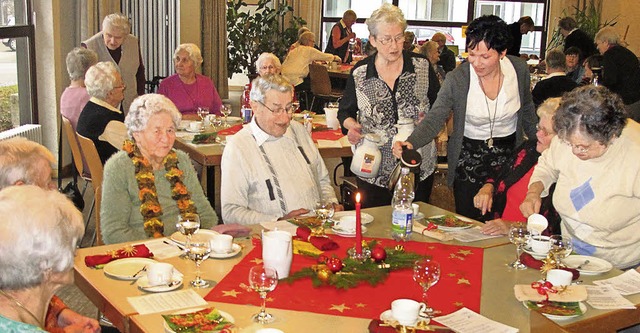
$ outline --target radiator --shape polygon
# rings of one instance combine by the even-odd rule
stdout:
[[[0,132],[0,140],[5,140],[11,138],[20,136],[36,142],[42,144],[42,129],[41,125],[37,124],[29,124],[23,125],[6,131]]]

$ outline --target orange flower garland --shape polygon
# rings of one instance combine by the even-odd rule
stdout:
[[[123,145],[123,150],[127,152],[135,167],[135,177],[138,184],[139,192],[139,199],[141,200],[140,211],[144,221],[144,230],[148,236],[156,238],[164,236],[164,225],[161,219],[163,212],[158,199],[153,170],[148,160],[141,154],[139,149],[133,141],[126,139]],[[166,172],[165,177],[169,182],[171,186],[171,196],[176,202],[181,214],[197,214],[197,210],[187,188],[183,182],[183,177],[184,173],[178,167],[178,159],[175,151],[171,150],[168,155],[164,158],[163,162]]]

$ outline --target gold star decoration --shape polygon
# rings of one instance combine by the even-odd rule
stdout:
[[[344,304],[346,303],[343,303],[338,305],[332,304],[332,305],[329,310],[336,310],[343,314],[344,310],[348,310],[352,309]]]
[[[255,258],[249,262],[252,262],[257,265],[261,264],[263,261],[262,259],[258,258]]]
[[[456,255],[457,254],[451,253],[450,252],[449,258],[452,259],[458,259],[464,261],[465,259],[464,257]]]
[[[428,249],[430,250],[434,250],[435,248],[435,246],[429,246]]]
[[[360,303],[356,303],[356,307],[359,308],[365,308],[366,306],[366,304]]]
[[[448,276],[450,277],[454,277],[457,275],[454,273],[448,273]]]
[[[470,281],[465,278],[459,278],[457,284],[464,284],[471,285]]]
[[[125,245],[121,250],[122,253],[127,256],[130,257],[136,254],[137,252],[137,250],[131,245]]]
[[[266,298],[266,302],[273,302],[274,300],[275,299],[271,297],[267,297],[269,298]]]
[[[239,286],[241,288],[248,292],[253,292],[253,289],[251,287],[244,283],[240,283]]]
[[[106,254],[107,255],[111,256],[113,258],[118,258],[118,250],[109,250],[111,251],[107,251]]]
[[[456,253],[458,253],[462,255],[466,255],[464,256],[472,254],[472,251],[470,250],[460,250]]]
[[[454,302],[454,306],[459,307],[463,307],[464,305],[464,303],[462,302]]]
[[[237,298],[237,295],[243,293],[238,291],[237,291],[234,289],[226,291],[222,291],[223,295],[223,296],[227,297],[226,296]]]

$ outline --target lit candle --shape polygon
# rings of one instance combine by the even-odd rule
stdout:
[[[356,211],[356,254],[361,255],[362,253],[362,235],[361,214],[361,207],[360,200],[361,196],[359,192],[356,195],[356,205],[355,203]]]

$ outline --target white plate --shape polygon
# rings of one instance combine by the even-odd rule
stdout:
[[[331,230],[336,234],[343,237],[355,237],[356,235],[355,230],[345,230],[340,228],[334,227],[332,227]],[[364,226],[362,226],[362,233],[364,234],[367,230],[368,229]]]
[[[467,229],[473,227],[473,224],[468,224],[467,226],[461,227],[450,227],[437,225],[438,229],[442,230],[443,231],[457,231]],[[470,219],[462,216],[456,215],[455,215],[457,218],[463,221],[468,222],[472,222],[474,221]],[[431,218],[439,218],[444,216],[446,215],[442,214],[440,215],[436,215],[428,217],[427,216],[427,220]]]
[[[421,220],[425,218],[425,216],[422,212],[418,212],[418,214],[417,214],[412,218],[415,220]]]
[[[235,323],[235,319],[230,314],[225,312],[218,309],[218,311],[222,317],[223,317],[228,321],[232,323]],[[205,308],[196,308],[194,309],[189,309],[176,312],[172,314],[183,314],[200,311],[201,310]],[[164,319],[162,319],[165,332],[168,333],[177,333],[171,329],[168,325]]]
[[[180,244],[180,245],[184,245],[186,242],[186,236],[177,231],[170,236],[170,239]],[[206,229],[201,229],[196,232],[196,234],[201,235],[205,235],[209,237],[210,238],[214,238],[212,237],[219,234],[219,233],[215,231]]]
[[[397,321],[393,316],[391,308],[381,313],[379,319],[384,322],[392,322]],[[428,319],[423,318],[419,317],[412,325],[408,326],[405,327],[410,328],[417,328],[416,326],[420,320],[427,321],[426,324],[428,324],[430,320]]]
[[[242,248],[239,244],[233,243],[231,252],[225,253],[218,253],[212,250],[210,254],[209,258],[221,259],[225,258],[229,258],[237,255],[237,254],[241,252]]]
[[[579,307],[582,312],[582,314],[578,315],[567,315],[569,316],[554,315],[542,313],[541,314],[550,319],[560,321],[565,320],[583,315],[587,312],[587,308],[584,302],[579,302]],[[525,308],[529,309],[526,304],[527,301],[523,301],[522,303]],[[530,311],[534,311],[536,310],[532,310]]]
[[[104,266],[103,270],[106,275],[113,278],[124,280],[135,280],[139,278],[140,274],[136,277],[132,276],[149,264],[158,262],[152,259],[144,258],[125,258],[112,261]]]
[[[227,119],[227,121],[231,123],[232,122],[238,122],[242,121],[242,118],[241,117],[233,116],[228,116]],[[222,117],[223,122],[224,121],[224,117]]]
[[[335,212],[332,218],[331,219],[335,221],[339,221],[341,217],[348,216],[355,216],[356,212],[354,211],[341,211],[339,212]],[[361,212],[361,223],[364,225],[368,224],[374,221],[374,217],[371,215],[367,213]]]
[[[541,260],[546,258],[548,253],[542,253],[534,252],[530,246],[531,245],[527,245],[523,246],[524,253],[525,252],[531,255],[534,259]]]
[[[149,282],[147,276],[143,276],[138,279],[136,283],[139,289],[149,292],[164,292],[171,291],[177,289],[181,287],[183,283],[183,279],[181,278],[177,279],[173,279],[172,282],[178,282],[175,284],[170,286],[166,285],[153,286],[149,285]]]
[[[577,269],[578,266],[583,265],[578,271],[582,274],[587,275],[596,275],[605,273],[609,271],[613,268],[612,264],[605,260],[596,257],[580,255],[571,255],[566,258],[562,260],[567,267]],[[583,264],[586,260],[589,260],[589,263]]]
[[[190,127],[186,127],[188,128],[185,128],[185,131],[192,133],[201,133],[205,131],[204,127],[199,130],[195,130],[195,131],[190,128]]]

